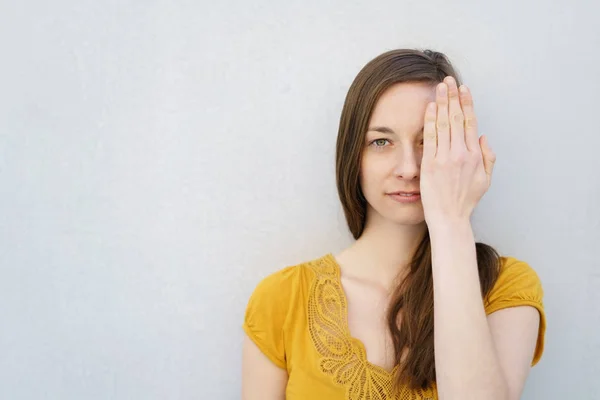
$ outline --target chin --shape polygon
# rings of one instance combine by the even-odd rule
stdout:
[[[398,224],[407,225],[419,225],[425,222],[425,219],[423,215],[413,215],[415,216],[410,216],[398,217],[394,218],[393,221]]]
[[[378,210],[373,209],[380,219],[391,222],[395,224],[406,225],[417,225],[422,224],[425,220],[423,209],[419,205],[419,207],[400,209],[390,209],[389,207],[385,207]]]

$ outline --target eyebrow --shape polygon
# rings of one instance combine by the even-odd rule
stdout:
[[[369,128],[368,127],[368,131],[374,131],[386,134],[395,134],[395,133],[391,128],[384,126],[374,126]],[[424,126],[423,126],[416,132],[414,133],[419,133],[423,132],[424,128]]]

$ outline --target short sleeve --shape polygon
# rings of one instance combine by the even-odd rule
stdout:
[[[485,310],[488,315],[496,311],[506,308],[520,306],[532,306],[538,310],[540,317],[540,321],[536,346],[531,366],[534,366],[541,358],[544,348],[546,325],[546,318],[543,303],[543,296],[544,294],[541,281],[535,270],[525,262],[519,260],[513,257],[501,257],[501,264],[500,273],[497,281],[489,293],[485,305]]]
[[[294,282],[294,277],[297,267],[286,267],[262,279],[255,288],[247,304],[243,325],[243,329],[248,336],[267,357],[277,366],[286,369],[286,360],[283,330],[289,308]]]

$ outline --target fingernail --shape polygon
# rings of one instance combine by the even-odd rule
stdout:
[[[466,86],[465,85],[461,85],[459,89],[461,93],[466,94],[468,91]]]

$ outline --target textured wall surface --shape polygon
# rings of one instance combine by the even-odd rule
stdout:
[[[271,272],[347,246],[350,240],[334,186],[334,148],[340,112],[348,86],[361,67],[377,54],[395,47],[428,47],[448,53],[474,94],[482,133],[487,133],[498,158],[493,185],[474,214],[477,238],[530,263],[543,280],[548,321],[546,349],[542,362],[532,370],[523,399],[592,399],[597,397],[597,378],[600,373],[600,264],[596,255],[600,238],[599,83],[600,31],[597,24],[598,6],[592,1],[501,2],[387,1],[251,1],[131,0],[80,1],[0,0],[0,322],[0,399],[239,399],[241,324],[247,298],[260,278]]]

